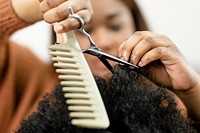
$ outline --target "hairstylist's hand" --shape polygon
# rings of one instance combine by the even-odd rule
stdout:
[[[74,12],[75,13],[79,15],[84,21],[86,25],[90,20],[92,16],[93,12],[91,5],[90,0],[38,0],[41,2],[40,5],[40,9],[44,14],[43,16],[45,21],[49,23],[53,23],[58,22],[55,26],[54,24],[54,30],[58,33],[60,33],[75,29],[77,29],[80,25],[79,21],[74,18],[68,18],[69,14],[69,12],[68,7],[71,6]]]
[[[159,84],[169,88],[173,88],[177,91],[187,90],[191,88],[193,88],[199,84],[200,80],[199,76],[190,66],[187,62],[182,54],[172,41],[167,37],[163,35],[153,33],[146,31],[140,31],[142,32],[137,32],[134,34],[119,47],[118,56],[123,59],[127,61],[131,61],[134,64],[138,65],[143,68],[140,69],[147,69],[148,75],[153,81]],[[156,63],[152,63],[157,60],[161,60]]]
[[[150,32],[144,31],[142,32],[137,32],[122,44],[119,48],[119,54],[118,56],[127,61],[131,61],[132,63],[140,66],[142,70],[140,71],[147,70],[145,73],[151,80],[163,86],[174,89],[173,91],[180,97],[185,104],[187,108],[190,115],[195,121],[200,122],[200,76],[195,72],[193,68],[191,68],[182,54],[172,41],[166,36],[152,33]]]

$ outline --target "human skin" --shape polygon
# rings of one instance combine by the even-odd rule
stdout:
[[[30,0],[26,1],[20,0],[11,0],[12,5],[14,10],[15,10],[15,12],[19,18],[20,18],[24,21],[29,23],[33,23],[38,21],[43,20],[43,13],[41,12],[39,7],[40,3],[38,0]]]
[[[117,52],[118,48],[122,42],[132,34],[134,33],[135,29],[135,28],[131,13],[124,3],[118,0],[93,0],[91,1],[94,12],[93,16],[90,22],[85,26],[85,30],[89,33],[96,44],[100,49],[106,53],[111,54],[109,55],[117,56]],[[86,60],[87,60],[93,74],[96,75],[102,76],[109,72],[109,71],[102,63],[98,58],[90,55],[85,54]],[[82,49],[86,49],[89,48],[89,43],[86,37],[81,34],[83,33],[77,32],[76,31],[77,38]],[[112,66],[116,63],[110,62]]]
[[[91,2],[94,13],[90,22],[85,26],[85,30],[90,34],[94,41],[102,51],[112,55],[121,57],[127,61],[131,60],[134,64],[138,64],[140,62],[136,59],[131,58],[124,56],[120,56],[121,53],[120,48],[122,48],[126,45],[129,40],[130,42],[129,47],[124,51],[127,52],[131,50],[131,46],[134,44],[135,38],[133,40],[135,29],[136,29],[130,12],[126,6],[122,1],[114,0],[92,0]],[[94,57],[90,55],[85,55],[86,58],[93,74],[102,76],[109,72],[107,68],[103,65],[97,57]],[[79,32],[76,32],[77,38],[82,49],[85,49],[89,47],[88,39]],[[168,45],[166,44],[171,44],[172,42],[167,37],[160,35],[160,39],[159,36],[154,36],[154,38],[158,38],[158,41],[162,42],[163,40],[163,44],[167,47]],[[188,114],[185,112],[187,112],[184,104],[174,93],[174,96],[177,100],[178,105],[184,113],[182,114]],[[173,54],[175,50],[179,51],[175,54],[180,54],[180,55],[176,57],[183,58],[180,51],[177,50],[175,46],[171,51]],[[160,78],[161,74],[157,74],[160,76],[155,78],[160,82],[159,79],[163,79],[166,81],[161,82],[161,84],[165,84],[167,80],[164,78]],[[143,32],[146,33],[152,34],[154,33],[147,32]],[[131,52],[126,55],[131,55],[132,58]],[[114,62],[109,62],[113,65],[114,65]],[[140,32],[136,32],[136,34],[140,34]],[[117,54],[117,49],[119,49],[119,51]],[[141,49],[145,49],[143,46]],[[113,17],[108,17],[110,16],[115,16]],[[158,43],[158,45],[162,45],[160,44]],[[145,43],[144,46],[146,46]]]
[[[51,23],[55,25],[55,31],[59,33],[70,30],[78,28],[80,24],[76,19],[72,18],[68,18],[69,12],[67,7],[71,6],[74,12],[82,17],[86,25],[86,31],[90,31],[90,35],[91,35],[94,41],[103,52],[116,56],[117,56],[117,50],[120,44],[128,37],[135,32],[135,27],[131,13],[124,3],[119,0],[92,0],[90,5],[90,0],[67,0],[69,1],[61,0],[54,1],[52,0],[30,0],[29,2],[25,2],[21,0],[12,0],[13,6],[18,16],[25,21],[31,23],[37,22],[43,18],[46,22]],[[105,66],[95,57],[89,55],[85,55],[86,58],[93,74],[96,75],[103,75],[109,72]],[[77,37],[82,48],[88,48],[89,46],[88,40],[83,36],[77,32]],[[31,13],[26,11],[31,8]],[[114,61],[110,63],[114,66]],[[62,43],[62,40],[56,42]],[[93,11],[95,12],[93,15]]]
[[[61,32],[67,31],[78,28],[79,24],[78,20],[77,20],[73,18],[67,19],[67,18],[69,14],[67,6],[71,6],[73,8],[74,12],[81,16],[86,24],[89,22],[92,16],[93,12],[90,2],[90,0],[42,0],[30,0],[26,1],[22,0],[11,0],[11,1],[13,8],[18,16],[20,18],[24,21],[29,23],[33,23],[42,20],[52,24],[58,22],[59,22],[59,25],[57,29]]]
[[[99,30],[105,22],[101,19],[102,24],[99,26],[95,23],[92,28],[93,29],[90,33],[96,44],[105,52],[114,55],[116,54],[116,47],[123,43],[119,48],[118,53],[118,57],[127,61],[131,61],[131,62],[144,68],[148,63],[158,60],[163,64],[159,66],[161,67],[152,68],[149,74],[153,81],[157,83],[165,86],[168,88],[173,88],[175,93],[182,99],[189,110],[191,116],[198,121],[200,121],[200,77],[194,70],[187,62],[182,54],[171,40],[166,36],[144,31],[134,33],[129,39],[123,42],[123,40],[127,38],[135,31],[133,22],[131,27],[131,25],[129,25],[127,31],[119,32],[120,34],[116,31],[114,32],[115,34],[104,32],[105,30]],[[86,24],[90,21],[93,11],[89,0],[59,0],[55,2],[48,0],[44,0],[39,2],[36,0],[30,0],[25,2],[22,0],[12,0],[12,4],[14,9],[19,17],[26,22],[33,23],[43,19],[47,22],[52,23],[59,22],[57,26],[55,26],[55,30],[58,34],[69,30],[79,28],[79,22],[74,19],[67,19],[68,13],[66,10],[69,5],[74,9],[75,13],[79,14],[84,20]],[[96,14],[101,14],[105,11],[111,7],[115,8],[117,5],[119,10],[120,1],[114,0],[92,0],[92,5],[95,12],[92,19],[91,24],[97,21]],[[101,68],[97,68],[97,64],[91,62],[90,65],[91,69],[95,74],[102,73]],[[107,43],[101,43],[102,39],[104,39],[109,42],[114,41],[109,44],[116,44],[117,46],[112,45],[104,48],[104,47],[100,45]],[[76,34],[79,40],[80,44],[85,46],[86,40],[82,39],[80,40],[79,38],[84,38]],[[108,2],[104,6],[106,7],[98,8],[101,6],[101,1]],[[104,34],[93,34],[97,31],[99,33],[103,32]],[[127,26],[129,24],[124,23],[123,22],[123,26]],[[95,7],[95,2],[97,2],[98,7]],[[90,28],[90,22],[86,27]],[[90,58],[86,57],[89,63]],[[98,36],[103,37],[98,40]],[[95,69],[100,72],[95,73]],[[32,9],[31,11],[27,12],[28,9]],[[123,3],[121,3],[122,9],[123,9]],[[126,11],[127,15],[130,14]],[[114,53],[110,52],[113,50]],[[124,9],[125,12],[127,9]],[[118,19],[115,21],[118,22]],[[99,8],[99,10],[95,10]]]
[[[139,67],[144,67],[153,62],[158,60],[163,64],[156,67],[147,66],[151,69],[151,71],[148,76],[150,78],[155,82],[168,88],[173,88],[172,90],[182,99],[188,109],[190,114],[196,121],[200,121],[200,77],[194,69],[190,66],[181,52],[171,40],[167,36],[153,33],[148,31],[140,31],[134,33],[129,39],[123,42],[118,51],[118,56],[122,59],[131,61],[132,63],[141,66]]]

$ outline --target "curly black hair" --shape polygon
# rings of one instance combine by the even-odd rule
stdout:
[[[164,88],[158,86],[140,74],[134,69],[130,69],[122,66],[117,66],[119,67],[115,67],[113,75],[109,79],[105,80],[99,77],[95,78],[103,99],[110,121],[110,127],[104,130],[100,129],[90,129],[78,127],[71,125],[70,121],[71,121],[65,100],[66,100],[63,95],[62,88],[59,84],[55,90],[52,94],[48,94],[44,96],[38,107],[38,111],[34,113],[27,119],[22,121],[20,129],[17,131],[20,133],[84,133],[186,133],[197,132],[191,125],[191,121],[182,115],[177,107],[176,101],[175,100],[171,93],[170,93]]]

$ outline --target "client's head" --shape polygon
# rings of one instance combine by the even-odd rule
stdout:
[[[34,132],[41,133],[48,132],[57,133],[55,132],[64,133],[130,133],[158,132],[165,132],[184,133],[195,132],[195,129],[192,128],[191,123],[183,114],[181,110],[177,104],[177,100],[175,99],[174,95],[165,89],[156,85],[146,78],[144,77],[135,70],[120,66],[115,67],[113,75],[105,80],[99,77],[96,77],[96,81],[102,96],[110,121],[110,128],[103,130],[98,129],[98,130],[82,128],[71,125],[70,120],[69,113],[67,109],[66,99],[64,98],[61,86],[57,86],[55,91],[51,94],[47,94],[39,104],[38,111],[32,114],[28,119],[23,121],[19,130],[19,132]]]

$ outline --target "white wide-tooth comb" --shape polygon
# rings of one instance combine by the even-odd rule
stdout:
[[[56,71],[59,75],[58,77],[61,81],[60,83],[63,88],[64,96],[67,100],[66,101],[70,114],[69,114],[72,120],[71,122],[73,125],[87,128],[104,129],[108,127],[110,123],[107,114],[105,107],[93,76],[86,61],[81,49],[72,30],[71,31],[63,34],[65,44],[60,44],[50,45],[49,48],[51,50],[50,54],[53,56],[52,59],[55,62],[53,66],[57,67]]]

